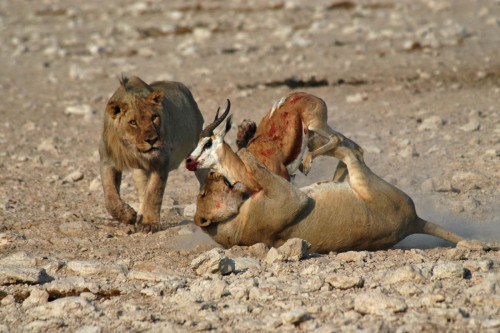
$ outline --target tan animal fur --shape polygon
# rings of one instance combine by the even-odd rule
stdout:
[[[220,175],[212,172],[198,195],[195,222],[216,241],[227,248],[236,245],[250,245],[261,242],[269,246],[278,247],[288,239],[297,237],[310,241],[313,251],[320,253],[332,251],[363,250],[376,250],[391,247],[407,236],[416,233],[430,234],[454,243],[461,241],[461,237],[433,223],[425,221],[416,215],[414,204],[410,197],[400,190],[380,178],[369,169],[354,149],[344,146],[339,146],[334,150],[335,156],[346,164],[349,176],[343,182],[329,181],[298,189],[284,179],[272,173],[255,159],[245,148],[238,153],[261,187],[260,191],[248,193],[246,189],[231,185]]]
[[[159,226],[161,205],[169,171],[176,169],[185,156],[194,148],[203,125],[203,118],[189,89],[179,82],[155,82],[148,85],[137,77],[123,77],[120,81],[120,86],[109,100],[106,106],[102,136],[99,149],[100,157],[100,169],[106,208],[113,218],[123,223],[136,224],[145,231],[155,231]],[[123,170],[133,169],[133,176],[140,201],[140,209],[139,214],[120,198],[120,186]]]

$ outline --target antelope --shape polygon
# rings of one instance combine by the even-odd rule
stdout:
[[[363,152],[360,146],[332,129],[327,123],[327,108],[325,103],[321,98],[302,92],[294,92],[282,98],[269,110],[255,130],[255,135],[249,140],[247,149],[272,172],[288,180],[298,169],[307,174],[311,166],[312,160],[319,155],[333,155],[334,148],[340,145],[346,145],[353,148],[362,159]],[[186,160],[186,168],[192,171],[199,169],[211,169],[221,174],[232,184],[239,182],[252,191],[257,191],[261,188],[236,152],[224,141],[224,137],[231,128],[232,122],[232,115],[228,116],[231,102],[227,99],[227,106],[220,118],[218,109],[214,121],[205,128],[202,132],[197,146]],[[334,177],[337,181],[346,177],[345,166],[340,162]],[[242,137],[242,142],[249,139]],[[226,123],[222,124],[226,117]]]

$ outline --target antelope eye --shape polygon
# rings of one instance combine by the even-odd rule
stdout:
[[[212,141],[210,138],[205,144],[203,148],[204,149],[209,149],[212,145]]]
[[[134,120],[130,120],[129,123],[130,125],[135,127],[136,125],[137,127],[137,122]]]

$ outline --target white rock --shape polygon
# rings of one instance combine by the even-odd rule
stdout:
[[[169,290],[175,290],[186,285],[186,279],[176,274],[171,270],[153,262],[137,262],[133,267],[127,276],[128,279],[158,282],[165,282],[165,287]]]
[[[44,151],[49,152],[53,154],[57,154],[58,150],[57,149],[57,144],[56,146],[57,139],[55,138],[48,138],[48,139],[41,140],[43,141],[37,146],[37,150],[40,151]]]
[[[88,301],[80,297],[64,297],[45,304],[41,305],[30,310],[30,316],[37,319],[46,320],[56,317],[63,318],[84,318],[88,319],[94,317],[98,318],[99,313],[95,307]]]
[[[183,211],[183,217],[186,218],[190,218],[190,219],[194,217],[196,212],[196,203],[186,205]]]
[[[245,257],[241,257],[239,258],[235,258],[234,260],[235,266],[235,270],[236,272],[240,272],[248,270],[259,270],[261,269],[261,265],[259,260],[257,259]]]
[[[486,245],[481,242],[476,240],[463,240],[459,242],[458,242],[456,246],[457,249],[469,250],[474,251],[483,251],[485,246]]]
[[[202,254],[191,262],[191,267],[198,275],[213,274],[219,272],[222,274],[228,274],[234,271],[234,261],[226,256],[224,250],[219,248],[215,248]]]
[[[481,126],[479,120],[475,118],[471,118],[468,123],[464,125],[459,127],[462,131],[468,132],[472,132],[477,131],[479,130]]]
[[[446,262],[448,263],[439,264],[433,267],[432,275],[433,279],[463,278],[464,276],[464,268],[462,264],[453,262]]]
[[[402,298],[396,297],[388,296],[380,292],[367,292],[359,295],[355,297],[354,302],[354,309],[358,312],[362,314],[375,314],[384,315],[388,313],[393,313],[402,312],[406,311],[407,307],[406,303]]]
[[[279,250],[273,247],[274,248],[269,249],[269,250],[266,256],[265,261],[269,264],[276,263],[274,262],[280,261],[284,261],[285,259],[284,255],[278,251]]]
[[[189,285],[190,292],[196,300],[203,302],[209,302],[219,300],[224,296],[228,294],[227,287],[227,283],[222,280],[216,279],[214,280],[197,280]]]
[[[310,318],[310,314],[304,309],[298,308],[300,309],[294,309],[290,311],[282,313],[280,316],[281,319],[284,324],[298,324]]]
[[[329,283],[333,288],[344,290],[354,288],[360,288],[364,285],[364,281],[363,277],[354,275],[334,275],[332,276],[328,276],[325,278],[325,282]]]
[[[444,123],[443,119],[440,117],[436,115],[427,118],[423,120],[421,124],[416,128],[420,131],[437,131]]]
[[[472,272],[478,272],[476,271],[483,272],[487,272],[491,270],[493,266],[493,261],[489,259],[485,260],[473,260],[465,261],[464,264],[464,268],[465,268]]]
[[[53,278],[49,276],[43,268],[29,267],[22,266],[18,265],[10,265],[0,264],[0,285],[12,284],[21,283],[38,284],[42,284],[49,281],[53,279]]]
[[[75,170],[69,174],[63,179],[63,183],[66,183],[77,182],[83,179],[84,177],[84,176],[83,172],[79,170]]]
[[[76,260],[66,263],[67,268],[83,276],[92,276],[100,274],[124,274],[124,275],[128,273],[128,269],[125,264],[115,263],[106,263],[98,261],[93,260],[91,261]]]
[[[93,293],[97,293],[100,289],[100,285],[96,282],[87,280],[85,278],[78,276],[71,276],[67,277],[60,277],[53,281],[47,284],[43,284],[45,289],[49,294],[54,293],[65,295],[72,293],[80,293],[87,290]]]
[[[80,105],[75,105],[67,106],[64,111],[65,116],[66,115],[76,115],[80,116],[89,117],[93,115],[93,110],[91,106],[87,104],[82,104]]]
[[[298,261],[306,257],[311,246],[310,243],[302,239],[297,238],[293,238],[287,240],[283,245],[279,247],[278,251],[284,256],[285,260],[292,261]]]
[[[102,189],[102,185],[100,177],[98,176],[91,181],[89,185],[89,190],[93,192]]]
[[[366,251],[347,251],[349,252],[345,252],[337,254],[336,259],[346,262],[361,262],[365,261],[371,257],[371,255]]]
[[[364,101],[368,99],[368,95],[365,93],[358,93],[354,94],[346,96],[346,102],[349,103],[358,103]]]
[[[397,269],[394,271],[389,273],[386,282],[390,284],[398,283],[403,282],[423,282],[424,278],[420,269],[413,265],[407,265]]]
[[[47,291],[36,288],[33,288],[30,292],[30,296],[24,300],[24,301],[22,305],[24,308],[30,307],[47,303],[49,298],[49,295]]]

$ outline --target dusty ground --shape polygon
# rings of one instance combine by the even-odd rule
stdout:
[[[129,234],[129,228],[112,221],[105,210],[98,172],[98,146],[103,109],[121,74],[137,75],[147,81],[166,79],[181,81],[190,87],[206,119],[211,119],[217,107],[230,97],[236,123],[247,117],[258,121],[275,101],[295,88],[321,96],[329,106],[329,124],[364,146],[368,163],[374,171],[413,196],[421,217],[442,224],[466,237],[490,241],[500,241],[499,169],[500,143],[500,1],[445,1],[230,1],[32,1],[0,1],[0,117],[0,332],[60,330],[69,332],[162,331],[274,331],[497,331],[500,326],[500,253],[446,248],[429,237],[415,237],[393,250],[359,254],[315,256],[296,262],[266,262],[266,249],[234,249],[225,255],[247,262],[247,271],[198,277],[189,265],[193,259],[216,245],[192,225],[189,216],[183,217],[184,208],[193,202],[198,189],[194,176],[182,168],[170,174],[163,206],[162,231],[156,234]],[[330,176],[335,164],[327,158],[314,164],[312,175],[295,179],[299,186]],[[125,177],[122,193],[129,203],[137,200],[129,176]]]

